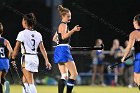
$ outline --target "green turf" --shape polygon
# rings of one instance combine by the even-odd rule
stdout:
[[[130,89],[126,87],[100,87],[86,86],[76,86],[73,91],[73,93],[140,93],[137,88],[132,88]],[[57,93],[57,86],[37,86],[38,93]],[[22,93],[22,89],[21,86],[17,85],[13,85],[15,86],[11,86],[11,92],[9,93]]]

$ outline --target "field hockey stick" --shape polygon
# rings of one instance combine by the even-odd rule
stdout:
[[[102,43],[100,46],[87,47],[69,47],[73,50],[101,50],[105,47],[104,46]],[[54,49],[56,46],[53,46]]]
[[[15,84],[14,77],[13,79],[13,74],[10,66],[9,70],[10,76],[13,82],[13,84]]]
[[[19,74],[18,69],[15,63],[13,66],[14,70],[15,68],[16,74],[17,74],[19,79],[20,79],[21,84],[23,87],[25,91],[25,93],[28,93],[24,84],[20,75]]]
[[[72,50],[101,50],[105,47],[104,46],[102,43],[100,46],[87,47],[71,47]]]
[[[117,63],[112,65],[108,65],[107,68],[108,69],[112,69],[119,65],[123,63],[124,62],[119,62]],[[125,61],[130,58],[134,56],[132,55],[131,55],[127,57],[123,60]]]

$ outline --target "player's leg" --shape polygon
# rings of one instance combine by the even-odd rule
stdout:
[[[102,86],[106,86],[104,82],[104,65],[102,63],[99,68],[100,68],[99,71],[100,75],[101,83]]]
[[[65,65],[63,64],[65,63],[59,63],[58,66],[61,74],[61,78],[58,83],[58,93],[63,93],[66,82],[66,80],[68,77],[68,71]]]
[[[138,87],[140,91],[140,74],[139,73],[135,73],[134,71],[134,79],[135,83],[139,86]]]
[[[8,80],[7,82],[5,78],[6,74],[6,71],[2,71],[1,82],[3,86],[4,84],[4,93],[10,93],[10,85]]]
[[[133,77],[134,79],[133,74],[133,66],[130,66],[128,70],[129,78],[129,83],[128,87],[131,88],[133,87]]]
[[[2,71],[0,71],[0,93],[3,93],[3,90],[1,81]]]
[[[135,83],[139,86],[138,87],[140,91],[140,67],[139,67],[140,65],[140,61],[135,59],[137,61],[134,61],[134,79]]]
[[[28,93],[37,93],[37,92],[36,88],[34,84],[33,73],[29,71],[24,68],[22,69],[23,73],[23,80],[26,90],[26,91],[23,89],[23,93],[26,93],[27,90]]]
[[[10,85],[9,81],[6,81],[5,77],[8,71],[10,66],[9,63],[9,59],[5,59],[3,60],[4,62],[3,61],[4,68],[3,72],[2,70],[1,82],[4,86],[4,93],[10,93]]]
[[[118,83],[121,85],[125,84],[124,83],[124,64],[120,64],[122,65],[118,68]]]
[[[75,84],[75,81],[78,74],[76,66],[74,62],[69,61],[65,63],[66,67],[67,67],[69,72],[70,72],[70,76],[67,83],[67,93],[72,93],[72,90]]]
[[[93,64],[93,70],[92,81],[92,85],[95,85],[95,83],[94,83],[96,78],[97,70],[97,64]]]
[[[118,85],[118,67],[114,68],[114,75],[115,73],[114,78],[115,84]]]

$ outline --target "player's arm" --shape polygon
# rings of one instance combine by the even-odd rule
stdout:
[[[121,46],[120,45],[121,52],[120,56],[122,57],[124,54],[124,48]]]
[[[114,54],[114,48],[112,46],[110,53],[111,56],[115,55]]]
[[[14,48],[13,54],[12,55],[12,59],[15,59],[18,53],[19,49],[21,45],[21,42],[17,40],[16,44]]]
[[[96,56],[96,51],[94,50],[92,50],[91,55],[92,58],[95,58]]]
[[[5,40],[4,43],[7,48],[9,52],[8,53],[8,58],[11,58],[13,50],[9,41],[7,40]]]
[[[66,34],[67,29],[67,25],[65,24],[60,24],[59,27],[58,31],[61,33],[62,37],[63,40],[68,38],[69,37],[76,31],[80,31],[81,26],[80,28],[79,25],[76,25],[72,30],[67,33]]]
[[[40,50],[45,60],[47,68],[50,69],[51,69],[52,66],[51,65],[49,62],[46,50],[44,47],[43,41],[41,41],[39,45]]]
[[[126,47],[124,55],[122,59],[121,60],[123,63],[124,61],[124,60],[127,56],[129,53],[131,49],[134,45],[135,41],[135,31],[133,32],[129,35],[129,39],[128,46]]]
[[[57,43],[57,39],[58,35],[57,37],[57,31],[53,37],[53,41]]]

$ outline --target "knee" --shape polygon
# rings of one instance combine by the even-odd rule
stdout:
[[[134,82],[137,83],[137,78],[135,74],[134,75]]]
[[[64,80],[68,79],[68,73],[64,73],[62,74],[61,75],[61,79],[65,79]]]
[[[33,84],[34,82],[34,81],[33,77],[28,76],[24,75],[22,79],[24,83]]]
[[[76,72],[70,75],[75,78],[78,76],[78,72]]]

